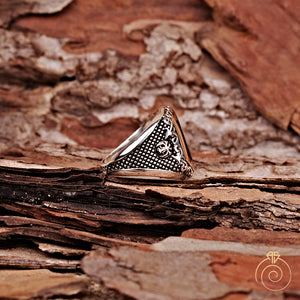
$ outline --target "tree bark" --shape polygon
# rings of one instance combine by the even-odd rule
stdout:
[[[243,3],[236,1],[206,1],[193,0],[157,1],[85,1],[3,0],[0,5],[0,258],[0,299],[223,299],[299,299],[300,292],[299,275],[300,187],[300,139],[298,135],[297,92],[292,84],[299,74],[294,56],[297,45],[297,14],[292,1],[281,5],[278,1],[262,4],[254,0]],[[192,153],[195,172],[192,178],[179,183],[129,180],[108,177],[101,167],[103,158],[133,132],[161,105],[172,105],[178,116],[189,147]],[[275,294],[254,279],[256,266],[275,248],[290,267],[292,276],[288,285],[270,286],[281,290]],[[287,42],[278,55],[274,53],[280,44],[275,37]],[[282,18],[291,30],[280,32]],[[285,285],[290,275],[285,272],[283,278]],[[271,100],[268,90],[277,91]],[[262,18],[268,21],[268,27],[261,23]],[[271,69],[277,58],[280,65]]]
[[[263,1],[254,0],[241,3],[235,0],[229,1],[209,0],[205,1],[213,8],[215,22],[206,27],[200,42],[212,55],[224,67],[238,80],[256,108],[272,122],[284,129],[290,127],[299,134],[300,130],[299,115],[299,90],[296,84],[300,79],[300,64],[298,59],[300,42],[299,33],[300,14],[299,9],[295,9],[298,5],[297,1]]]
[[[252,279],[255,268],[270,249],[276,248],[292,268],[294,280],[281,295],[282,299],[298,293],[297,268],[299,257],[298,248],[300,225],[299,160],[272,161],[261,158],[217,156],[205,157],[200,152],[194,160],[195,175],[190,179],[180,183],[148,182],[110,178],[103,173],[100,159],[107,153],[100,150],[92,151],[82,148],[65,149],[57,156],[36,151],[23,153],[18,162],[7,157],[1,160],[0,217],[1,226],[0,237],[3,241],[0,256],[0,266],[7,268],[20,268],[34,271],[1,271],[5,281],[11,276],[16,276],[14,280],[16,284],[21,280],[24,288],[12,289],[7,298],[13,299],[15,293],[29,299],[34,293],[44,297],[58,294],[57,285],[61,281],[65,296],[79,293],[80,297],[111,297],[118,300],[128,296],[138,299],[147,299],[155,296],[159,299],[176,298],[174,294],[183,295],[187,299],[225,299],[228,293],[241,300],[246,295],[253,297],[274,297]],[[82,269],[89,277],[70,274],[51,280],[55,273],[37,273],[36,268],[74,272]],[[180,271],[191,265],[197,265],[201,269],[191,269],[198,274],[192,281],[193,273],[180,272],[178,279],[172,275],[179,271],[170,264],[175,260]],[[42,282],[39,290],[33,289],[23,276],[27,276],[37,282],[48,275],[47,289]],[[73,160],[73,167],[68,168],[58,167],[63,162]],[[244,274],[242,282],[234,275],[238,270]],[[131,288],[135,277],[142,285]],[[89,158],[96,152],[99,160]],[[184,287],[177,283],[184,278]],[[200,239],[199,245],[193,243],[194,239]],[[167,238],[182,233],[182,237]],[[0,296],[9,290],[1,289]],[[183,230],[201,227],[201,230]],[[158,288],[166,283],[167,289]],[[155,265],[154,275],[149,275]],[[99,283],[94,290],[95,281]],[[188,294],[186,284],[190,285]],[[249,261],[247,267],[243,261]],[[96,248],[97,252],[89,252]]]

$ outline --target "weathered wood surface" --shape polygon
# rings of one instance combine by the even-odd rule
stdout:
[[[0,3],[0,265],[0,299],[60,298],[97,299],[173,299],[179,296],[188,299],[281,299],[290,300],[299,299],[299,238],[300,222],[299,177],[300,139],[295,133],[276,128],[255,110],[247,96],[263,114],[285,130],[289,125],[297,132],[297,96],[293,87],[283,95],[287,105],[282,107],[277,94],[273,98],[276,109],[261,110],[261,105],[270,101],[264,94],[268,86],[258,93],[252,80],[260,78],[269,46],[265,48],[265,36],[271,28],[261,30],[244,15],[246,8],[260,20],[268,0],[255,13],[243,2],[238,10],[233,10],[231,22],[227,23],[226,5],[237,5],[232,0],[212,9],[201,0],[150,1],[82,1],[5,0]],[[172,105],[176,110],[193,154],[196,171],[191,179],[183,183],[137,182],[107,178],[102,173],[101,162],[108,152],[131,134],[159,105]],[[268,251],[276,248],[291,267],[293,275],[289,288],[274,294],[253,280],[255,268]],[[281,69],[272,70],[285,75],[275,78],[269,67],[269,79],[280,86],[285,78],[289,87],[292,68],[297,79],[297,61],[293,61],[293,44],[287,43],[278,56]],[[223,47],[243,47],[238,41],[242,36],[250,47],[238,56],[251,65],[248,73],[238,74],[231,56],[215,55]],[[256,39],[250,39],[248,30],[236,33],[236,16],[244,27],[259,31]],[[294,39],[298,20],[291,15],[284,26],[295,25],[283,40]],[[280,10],[275,10],[276,1],[270,4],[270,11],[291,11],[287,4]],[[261,56],[246,56],[253,47],[260,49]],[[205,49],[209,51],[233,76],[219,66]],[[278,28],[284,14],[273,18]],[[270,47],[278,47],[272,35]],[[217,42],[232,38],[232,44]],[[218,49],[209,48],[213,40]],[[260,71],[254,74],[254,66]],[[273,63],[275,55],[269,56]]]
[[[132,248],[124,247],[102,251],[93,252],[82,260],[82,267],[84,271],[98,281],[104,282],[105,286],[109,287],[135,299],[241,299],[298,299],[300,287],[299,274],[300,253],[299,242],[299,234],[294,234],[288,247],[280,246],[275,242],[261,243],[267,238],[272,238],[272,234],[267,234],[263,231],[253,231],[235,230],[232,236],[230,230],[222,230],[218,233],[222,235],[221,241],[214,235],[212,240],[201,240],[201,234],[197,236],[197,231],[188,235],[194,238],[171,237],[148,247]],[[254,276],[256,268],[263,259],[270,249],[275,247],[279,251],[291,268],[292,277],[288,287],[283,291],[273,292],[264,288],[262,284],[256,282]],[[281,281],[275,284],[267,280],[267,276],[263,277],[264,282],[269,288],[280,289],[288,283],[290,274],[285,268]],[[255,237],[259,242],[254,244],[250,237]],[[231,242],[224,242],[224,234],[229,240],[231,237]],[[209,230],[204,230],[206,237],[210,234]],[[284,237],[283,233],[279,233],[280,237]]]
[[[206,53],[194,37],[196,33],[207,28],[211,10],[198,0],[165,2],[163,9],[161,1],[152,0],[142,4],[138,1],[129,2],[85,1],[80,0],[72,3],[59,13],[52,16],[28,16],[10,21],[10,27],[0,28],[0,121],[0,153],[6,153],[20,146],[19,155],[25,147],[35,148],[46,143],[55,144],[77,144],[100,148],[113,148],[121,142],[161,105],[171,104],[177,111],[190,148],[196,151],[214,151],[233,155],[246,154],[257,155],[268,154],[300,157],[299,150],[300,139],[297,135],[277,128],[257,113],[237,82]],[[72,51],[72,43],[76,45],[76,50]],[[287,70],[286,77],[293,73]],[[280,111],[285,111],[286,104]]]
[[[195,0],[175,0],[171,2],[162,2],[158,0],[149,0],[146,2],[140,0],[124,1],[113,0],[109,2],[101,0],[100,1],[88,0],[75,1],[60,14],[50,17],[32,15],[17,19],[14,24],[17,27],[31,30],[51,37],[68,39],[65,48],[68,52],[75,53],[98,52],[108,49],[113,49],[128,56],[134,57],[139,55],[145,51],[145,46],[141,43],[137,43],[126,38],[123,33],[123,26],[136,20],[176,20],[186,22],[197,22],[211,19],[211,10],[204,2]]]
[[[269,0],[265,1],[255,0],[244,1],[234,0],[227,1],[217,0],[206,0],[207,4],[212,7],[214,22],[210,23],[199,35],[199,41],[221,65],[229,71],[239,82],[257,110],[278,126],[285,129],[291,126],[299,135],[300,131],[300,92],[297,84],[300,80],[300,65],[299,54],[300,40],[299,36],[300,30],[300,9],[298,0],[285,1],[279,0]]]
[[[199,154],[194,160],[195,172],[192,178],[182,183],[144,182],[135,182],[131,180],[106,179],[100,166],[102,160],[92,162],[99,168],[86,169],[84,158],[81,169],[64,168],[56,169],[36,169],[28,168],[24,162],[22,168],[9,168],[9,160],[4,160],[1,169],[1,207],[8,211],[14,211],[19,214],[23,212],[26,217],[37,217],[47,221],[63,222],[79,229],[100,230],[104,227],[117,226],[122,224],[139,229],[141,225],[161,228],[163,224],[168,227],[193,226],[201,224],[205,226],[221,225],[231,227],[276,229],[300,231],[299,215],[300,194],[299,187],[299,160],[287,159],[281,161],[262,158],[217,156],[209,157],[204,157]],[[53,168],[54,162],[53,156],[51,162]],[[99,151],[99,159],[103,154]],[[33,151],[32,163],[35,159]]]
[[[8,155],[0,160],[0,237],[1,241],[0,266],[4,268],[27,270],[4,270],[0,272],[3,283],[14,277],[13,283],[0,287],[0,296],[9,299],[29,299],[36,296],[47,298],[59,295],[63,298],[72,295],[81,299],[125,299],[129,296],[135,299],[222,299],[298,299],[300,284],[298,280],[300,220],[299,160],[259,157],[233,157],[204,153],[194,153],[195,176],[183,183],[138,182],[105,178],[100,163],[107,152],[81,147],[48,148],[44,150],[25,151],[17,158]],[[274,246],[292,268],[293,278],[287,289],[275,294],[267,290],[253,279],[256,266]],[[35,269],[50,269],[52,272],[39,271]],[[65,162],[70,162],[70,168],[64,168]],[[182,233],[182,237],[167,238]],[[77,272],[87,273],[78,277]],[[32,282],[38,283],[33,289]],[[57,271],[63,273],[56,276]]]
[[[2,0],[0,3],[0,27],[8,27],[12,24],[10,23],[20,16],[28,14],[51,14],[59,12],[65,8],[69,4],[74,0],[57,0],[49,2],[44,0],[16,0],[12,1],[8,0]]]
[[[54,296],[69,297],[76,295],[83,290],[87,290],[88,284],[88,279],[85,275],[65,274],[61,274],[49,271],[49,270],[42,269],[40,270],[0,270],[0,278],[1,282],[0,289],[0,295],[1,299],[49,299]]]
[[[135,299],[217,299],[271,299],[299,299],[299,259],[300,255],[299,240],[299,233],[276,232],[261,230],[249,230],[216,228],[212,230],[204,229],[196,229],[183,232],[183,237],[172,237],[151,245],[140,245],[133,247],[124,246],[117,248],[99,249],[95,251],[82,250],[72,247],[73,256],[66,247],[34,241],[39,248],[31,246],[30,250],[32,254],[27,262],[23,261],[23,267],[37,257],[47,257],[47,264],[64,260],[51,256],[57,252],[72,264],[78,264],[78,260],[83,254],[87,254],[81,262],[81,267],[87,276],[68,273],[60,274],[46,270],[0,270],[1,283],[0,297],[6,299],[14,299],[49,298],[57,295],[63,299],[73,295],[77,299],[127,299],[127,295]],[[292,278],[288,288],[275,293],[267,290],[254,279],[255,270],[259,263],[266,257],[266,253],[274,249],[280,252],[282,258],[289,264],[292,274]],[[13,251],[16,255],[21,249],[5,250],[8,246],[4,244],[1,251],[9,256]],[[289,275],[285,273],[282,282],[272,287],[279,288],[284,285]],[[19,244],[18,240],[14,240],[14,244]],[[22,267],[22,259],[18,267]],[[23,241],[22,247],[26,246]]]

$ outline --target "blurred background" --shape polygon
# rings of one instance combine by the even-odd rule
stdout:
[[[64,0],[60,1],[24,0],[13,1],[1,0],[0,5],[0,154],[4,157],[25,157],[30,152],[47,152],[63,151],[73,146],[106,149],[115,148],[147,119],[149,115],[162,105],[171,105],[176,110],[189,146],[194,156],[221,154],[300,158],[299,76],[299,29],[292,4],[288,2],[274,1],[254,1],[180,0],[169,1],[151,0],[146,1],[134,0]]]

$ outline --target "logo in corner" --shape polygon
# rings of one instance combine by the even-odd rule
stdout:
[[[266,258],[259,263],[256,269],[255,274],[255,278],[256,282],[263,285],[267,289],[271,291],[277,292],[286,289],[289,285],[291,281],[292,277],[292,273],[290,267],[285,260],[282,259],[278,251],[270,251],[266,254]]]

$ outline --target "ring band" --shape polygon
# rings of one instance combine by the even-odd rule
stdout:
[[[188,149],[177,117],[174,111],[168,106],[159,109],[154,115],[126,140],[105,158],[103,166],[109,176],[123,178],[163,180],[170,180],[179,181],[191,176],[193,172],[190,153]]]

